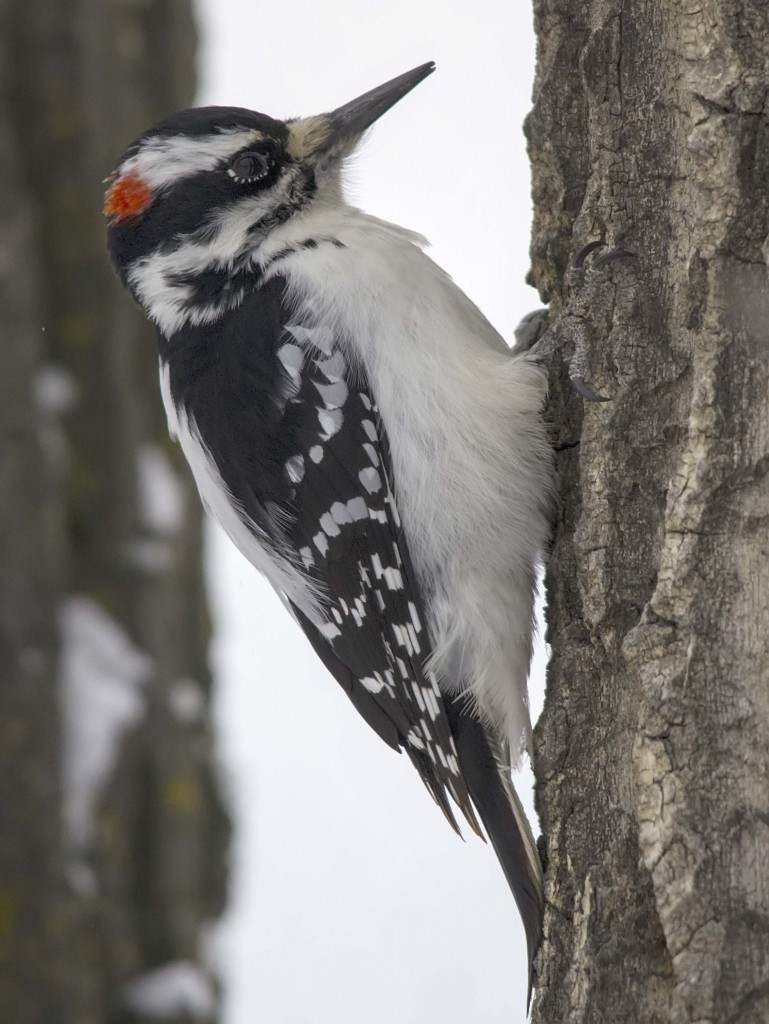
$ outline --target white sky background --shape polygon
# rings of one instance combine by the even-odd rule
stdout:
[[[225,1024],[393,1024],[522,1024],[525,1020],[526,952],[516,907],[492,850],[470,835],[464,844],[451,831],[405,756],[393,753],[369,729],[322,666],[273,593],[216,528],[211,527],[208,562],[217,633],[214,656],[217,683],[216,707],[225,773],[236,821],[231,907],[216,946],[225,987]],[[281,117],[326,111],[427,60],[435,59],[439,70],[379,121],[348,174],[349,195],[363,209],[426,234],[432,244],[431,252],[509,340],[520,316],[541,303],[525,283],[531,215],[529,173],[521,124],[530,104],[534,51],[530,5],[512,0],[392,0],[376,4],[362,0],[286,0],[266,5],[248,0],[199,0],[202,35],[200,102],[245,106]],[[539,713],[545,661],[540,652],[533,673],[533,706]],[[517,780],[530,807],[530,775]]]

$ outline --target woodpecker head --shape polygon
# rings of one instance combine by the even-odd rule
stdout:
[[[238,302],[261,243],[272,229],[313,204],[342,202],[340,170],[368,128],[436,68],[432,61],[402,75],[331,112],[312,117],[282,121],[243,108],[203,107],[182,111],[157,124],[130,145],[108,182],[104,210],[108,223],[108,249],[119,276],[151,318],[167,333],[177,321],[207,322]]]

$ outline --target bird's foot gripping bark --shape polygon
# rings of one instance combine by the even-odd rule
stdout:
[[[575,391],[586,401],[605,402],[609,399],[596,391],[586,381],[587,367],[585,321],[592,305],[596,290],[603,284],[605,269],[618,260],[635,257],[635,253],[620,249],[608,249],[598,255],[593,255],[605,246],[602,241],[593,241],[580,248],[569,266],[566,279],[567,297],[565,308],[553,324],[548,325],[548,309],[542,308],[532,311],[521,320],[515,331],[516,342],[512,353],[528,352],[545,361],[558,351],[567,363],[570,380]]]

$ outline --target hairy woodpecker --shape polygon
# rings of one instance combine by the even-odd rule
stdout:
[[[540,940],[543,899],[540,857],[509,774],[531,737],[525,684],[531,655],[537,562],[547,538],[552,456],[540,411],[546,385],[544,371],[532,354],[514,354],[471,301],[423,251],[423,237],[355,209],[344,200],[340,171],[368,127],[435,69],[429,62],[325,115],[282,121],[239,107],[201,107],[171,115],[132,143],[110,177],[105,206],[111,257],[122,281],[158,330],[162,394],[171,428],[192,468],[203,501],[247,559],[267,577],[360,714],[388,745],[407,754],[452,826],[457,829],[452,802],[479,836],[483,822],[517,902],[527,934],[529,969]]]

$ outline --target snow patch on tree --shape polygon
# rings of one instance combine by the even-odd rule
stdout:
[[[152,660],[135,646],[120,626],[93,599],[74,595],[63,604],[60,614],[62,648],[61,677],[64,729],[63,742],[64,816],[68,838],[75,848],[84,848],[92,839],[98,797],[113,771],[124,734],[142,718],[144,711],[143,689],[153,670]]]
[[[168,455],[157,444],[146,444],[139,449],[136,457],[137,463],[140,505],[143,522],[148,529],[164,536],[172,535],[182,528],[185,518],[186,496],[178,475]]]
[[[216,1003],[214,989],[211,981],[198,966],[189,961],[175,961],[139,976],[124,985],[122,991],[124,1002],[131,1011],[156,1020],[172,1020],[182,1019],[203,1020],[213,1015]]]

